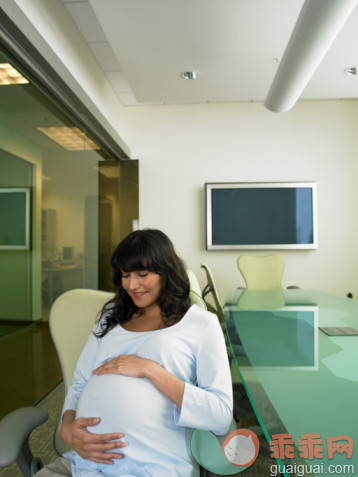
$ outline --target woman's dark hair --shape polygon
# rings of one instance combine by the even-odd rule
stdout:
[[[181,319],[190,307],[190,300],[189,296],[190,286],[184,263],[177,255],[170,239],[160,230],[152,229],[146,229],[133,232],[126,237],[116,248],[112,256],[111,261],[113,280],[116,290],[115,297],[104,305],[99,318],[101,330],[94,334],[98,337],[104,337],[112,328],[129,320],[134,313],[142,312],[135,304],[122,285],[122,272],[127,272],[146,270],[153,272],[161,276],[162,280],[162,289],[157,301],[158,306],[160,307],[163,327],[167,327]]]

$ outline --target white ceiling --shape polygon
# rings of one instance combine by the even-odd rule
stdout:
[[[266,97],[302,7],[304,0],[62,0],[71,16],[115,91],[124,105],[210,103],[248,101],[263,101]],[[358,98],[358,77],[344,75],[344,69],[358,65],[358,9],[356,6],[302,94],[301,99]],[[201,74],[197,81],[183,80],[180,76],[181,71],[197,69]]]

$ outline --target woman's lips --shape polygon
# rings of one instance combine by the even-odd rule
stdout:
[[[139,298],[143,296],[146,292],[138,292],[136,293],[132,292],[132,294],[135,298]]]

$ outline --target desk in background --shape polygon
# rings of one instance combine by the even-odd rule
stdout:
[[[44,305],[51,306],[54,301],[59,295],[68,290],[78,288],[95,288],[92,283],[98,278],[91,275],[97,274],[97,267],[94,265],[85,265],[76,262],[70,263],[56,262],[52,263],[47,261],[43,262],[42,271],[42,295]]]
[[[225,318],[229,340],[233,350],[244,350],[235,356],[235,362],[266,438],[269,442],[274,434],[291,434],[297,450],[302,435],[319,434],[323,442],[323,458],[306,459],[306,465],[322,464],[322,471],[313,475],[323,475],[330,465],[353,465],[358,474],[358,448],[354,450],[352,458],[348,459],[345,453],[333,455],[333,459],[328,459],[327,437],[349,436],[358,447],[358,336],[327,336],[317,326],[348,326],[358,329],[358,302],[316,291],[292,290],[257,291],[235,290],[228,295],[224,309]],[[303,461],[295,459],[281,461],[287,465]]]

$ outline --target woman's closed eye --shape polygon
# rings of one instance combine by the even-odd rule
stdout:
[[[137,272],[137,275],[142,278],[146,277],[146,275],[147,277],[149,272],[148,271],[145,271],[141,272]],[[124,278],[125,279],[130,277],[130,274],[128,273],[123,273],[122,271],[122,278]]]

